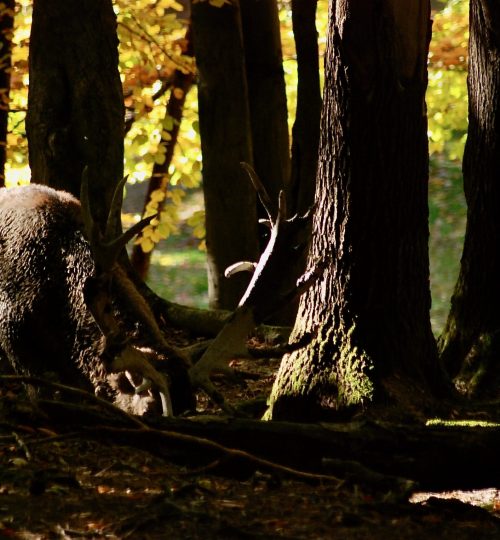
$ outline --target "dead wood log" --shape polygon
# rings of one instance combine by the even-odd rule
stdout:
[[[178,419],[162,419],[161,424],[163,429],[210,439],[229,447],[238,448],[283,464],[317,472],[324,472],[329,459],[356,461],[378,473],[409,479],[418,483],[422,489],[440,490],[461,488],[466,489],[492,487],[500,484],[500,470],[497,466],[498,452],[500,445],[500,427],[446,427],[415,425],[396,425],[369,421],[355,422],[344,424],[304,424],[280,422],[266,422],[244,419],[218,419],[208,420],[204,417],[201,421]]]

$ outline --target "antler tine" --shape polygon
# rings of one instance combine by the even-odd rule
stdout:
[[[255,171],[248,163],[244,162],[240,162],[241,167],[246,171],[248,175],[267,214],[271,223],[274,223],[275,219],[277,215],[276,209],[267,191]]]
[[[128,175],[125,175],[120,181],[117,185],[114,192],[109,210],[105,231],[105,238],[108,242],[116,232],[117,228],[116,225],[117,215],[120,215],[123,199],[123,190],[126,183],[128,179]]]
[[[287,212],[287,208],[285,192],[282,190],[280,190],[278,200],[278,212],[276,220],[276,223],[286,220]]]
[[[129,241],[153,220],[158,216],[156,214],[142,219],[116,238],[111,238],[115,231],[113,231],[113,214],[116,213],[113,209],[120,205],[121,208],[123,187],[128,177],[123,178],[118,185],[113,196],[110,212],[108,216],[104,238],[92,216],[90,208],[89,191],[88,166],[86,166],[82,174],[80,197],[82,212],[82,216],[87,237],[97,266],[103,272],[109,271],[115,264],[121,252]]]
[[[158,217],[158,213],[153,215],[149,216],[142,219],[136,223],[118,237],[108,242],[103,243],[103,247],[112,251],[112,252],[116,252],[117,256],[118,256],[120,252],[133,237],[138,234],[148,225],[155,219]]]
[[[80,200],[85,231],[88,239],[91,244],[95,242],[99,236],[97,226],[93,218],[90,209],[89,190],[88,167],[86,165],[82,173],[80,192]]]

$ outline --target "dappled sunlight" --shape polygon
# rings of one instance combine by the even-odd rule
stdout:
[[[206,254],[195,246],[185,245],[186,240],[176,234],[160,244],[160,248],[153,253],[147,282],[159,295],[170,301],[190,306],[204,308],[208,306],[208,287],[206,267]]]
[[[24,166],[18,167],[13,166],[8,163],[6,165],[6,187],[13,187],[19,185],[26,185],[30,183],[31,172],[29,167],[26,163]]]
[[[409,499],[411,503],[424,503],[433,498],[448,500],[453,499],[468,504],[486,509],[493,512],[498,515],[500,508],[500,490],[495,488],[489,488],[477,490],[458,490],[438,492],[414,492]]]

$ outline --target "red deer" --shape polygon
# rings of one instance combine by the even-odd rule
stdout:
[[[152,333],[157,339],[152,345],[167,353],[164,363],[166,377],[153,367],[146,353],[130,344],[119,316],[120,310],[139,304],[141,322],[154,320],[146,304],[116,260],[118,252],[123,249],[124,240],[109,243],[110,249],[115,249],[115,260],[103,263],[97,259],[107,246],[92,246],[96,236],[96,227],[85,222],[90,211],[70,194],[32,183],[28,186],[0,190],[0,351],[18,374],[42,376],[54,372],[60,382],[97,392],[132,412],[140,414],[159,403],[158,396],[162,396],[163,414],[179,413],[193,406],[193,397],[185,364],[166,343],[154,321]],[[152,381],[153,390],[147,391],[149,384],[131,386],[127,381],[134,376],[136,381]],[[142,399],[134,394],[142,392]]]

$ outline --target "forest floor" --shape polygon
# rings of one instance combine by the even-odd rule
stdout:
[[[423,493],[412,495],[412,502],[405,496],[347,482],[298,480],[286,475],[257,470],[237,478],[215,474],[210,466],[195,469],[174,463],[152,452],[96,435],[91,437],[79,432],[77,417],[71,430],[62,432],[50,419],[32,424],[27,420],[16,423],[5,414],[4,400],[15,397],[19,387],[8,384],[0,388],[0,537],[26,539],[134,538],[143,539],[348,539],[404,539],[475,540],[500,538],[500,492],[494,489],[478,492],[439,494],[439,498]],[[265,359],[239,362],[236,367],[257,375],[244,387],[229,387],[221,380],[221,389],[231,403],[267,395],[279,361]],[[199,414],[218,414],[201,395],[199,401]]]

